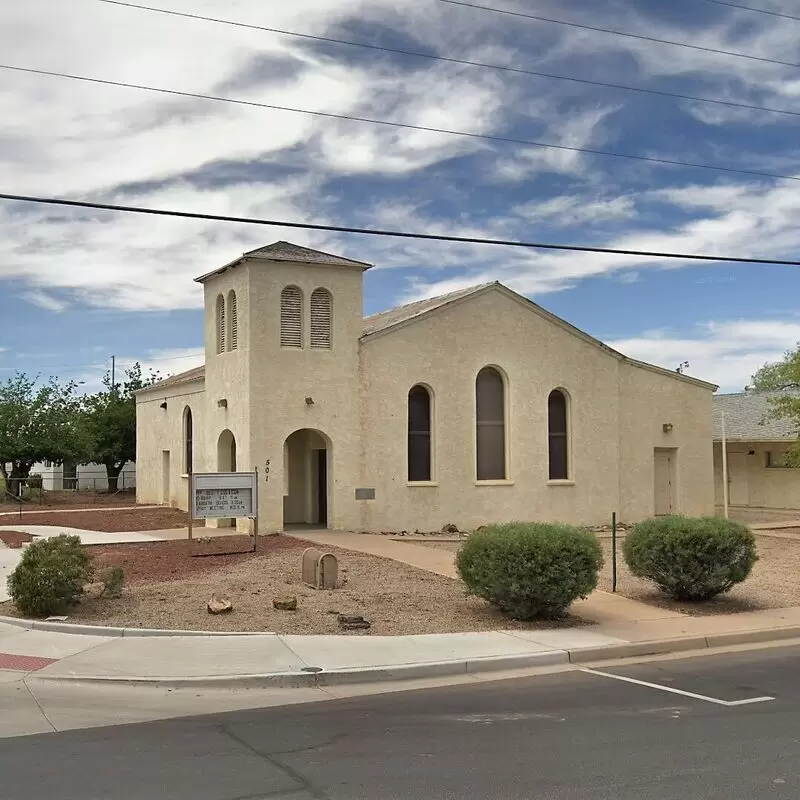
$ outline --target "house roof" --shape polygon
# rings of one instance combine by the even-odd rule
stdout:
[[[212,276],[219,274],[241,263],[247,259],[276,262],[292,262],[336,266],[359,267],[363,270],[369,269],[372,265],[365,262],[358,261],[283,241],[278,241],[266,246],[245,252],[235,260],[199,277],[195,278],[196,282],[202,283]]]
[[[750,441],[763,441],[796,440],[799,432],[797,423],[787,419],[776,419],[770,415],[771,407],[769,399],[789,393],[796,396],[800,395],[798,391],[785,390],[781,392],[766,392],[748,391],[737,393],[714,395],[713,402],[714,415],[713,426],[713,439],[721,442],[723,413],[724,417],[726,438],[731,440]]]
[[[137,391],[133,394],[137,394],[145,393],[199,380],[204,379],[206,366],[202,365],[165,378]]]
[[[362,335],[366,336],[374,334],[408,321],[457,300],[468,297],[496,284],[490,282],[465,288],[445,294],[432,297],[410,303],[368,316],[363,321]]]

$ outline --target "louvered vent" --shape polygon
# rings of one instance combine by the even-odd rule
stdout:
[[[302,292],[298,287],[290,286],[283,289],[281,295],[281,346],[302,348]]]
[[[216,303],[216,323],[217,345],[217,354],[224,352],[226,342],[225,319],[225,301],[223,295],[218,295]]]
[[[228,350],[236,350],[238,346],[238,323],[237,300],[235,292],[231,291],[228,296],[229,337],[228,340]]]
[[[318,288],[311,294],[310,311],[311,332],[310,339],[312,348],[331,349],[332,305],[332,297],[330,292],[323,288]]]

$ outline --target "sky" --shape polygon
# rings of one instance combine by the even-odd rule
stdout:
[[[771,178],[372,124],[0,70],[0,192],[324,224],[619,248],[800,260],[800,142],[797,116],[478,67],[179,17],[93,0],[28,0],[0,5],[0,60],[3,64],[341,115],[786,176]],[[98,387],[113,354],[119,370],[137,360],[165,375],[202,364],[202,290],[192,279],[256,247],[284,239],[375,264],[365,277],[365,314],[488,280],[498,280],[625,354],[672,369],[687,361],[686,373],[720,385],[722,391],[741,391],[761,364],[779,359],[800,341],[800,267],[696,262],[394,239],[0,202],[0,381],[18,370]],[[298,33],[800,114],[800,22],[704,0],[569,0],[481,0],[485,6],[753,56],[741,58],[434,0],[151,0],[149,6]],[[763,10],[800,15],[796,0],[751,0]]]

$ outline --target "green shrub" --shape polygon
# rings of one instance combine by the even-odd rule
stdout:
[[[122,594],[125,580],[125,576],[123,567],[119,565],[114,565],[105,574],[103,578],[103,589],[100,596],[108,596],[114,598],[119,598]]]
[[[663,591],[677,600],[702,601],[728,591],[736,584],[746,579],[757,559],[755,538],[746,526],[736,521],[713,517],[695,518],[676,516],[669,516],[637,523],[627,534],[623,547],[623,555],[633,575],[650,580]]]
[[[522,523],[513,522],[488,526],[470,535],[457,554],[457,569],[470,594],[482,597],[516,619],[527,620],[537,617],[555,617],[563,614],[573,601],[587,596],[597,585],[598,573],[603,561],[602,552],[596,537],[584,530],[560,524]]]
[[[93,573],[91,557],[81,545],[79,537],[63,535],[33,542],[25,550],[19,563],[8,579],[8,590],[16,606],[23,614],[39,617],[64,612],[82,593],[85,585],[91,578]]]

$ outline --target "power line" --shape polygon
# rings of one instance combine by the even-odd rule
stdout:
[[[724,6],[741,10],[743,10],[791,20],[800,21],[800,17],[790,15],[785,13],[733,3],[725,0],[703,0],[706,2],[721,6]]]
[[[118,0],[97,0],[102,3],[176,17],[265,32],[312,41],[348,46],[400,55],[420,58],[547,79],[564,81],[593,86],[654,95],[664,97],[792,116],[800,116],[800,112],[790,110],[697,96],[582,78],[458,58],[346,40],[263,26],[225,19],[164,9]]]
[[[264,226],[377,236],[520,248],[595,253],[667,259],[795,266],[800,266],[800,261],[796,261],[668,252],[545,243],[411,232],[285,221],[150,208],[95,202],[0,193],[0,199],[23,202],[110,211],[114,211],[212,221],[231,222]]]
[[[531,140],[484,134],[349,115],[300,108],[176,90],[46,70],[22,67],[14,65],[0,64],[0,68],[23,73],[62,78],[88,83],[132,89],[174,96],[205,100],[305,115],[329,119],[336,119],[411,130],[437,133],[452,136],[563,151],[575,152],[671,166],[676,166],[764,178],[800,181],[800,176],[750,170],[651,156],[647,156],[583,147],[571,146]]]
[[[796,68],[800,68],[800,64],[743,53],[696,45],[611,29],[604,28],[504,9],[480,5],[462,0],[439,0],[445,3],[495,13],[571,27],[650,42],[662,44],[749,60]]]

